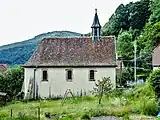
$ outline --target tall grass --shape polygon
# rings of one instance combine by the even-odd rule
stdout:
[[[154,92],[148,83],[144,85],[135,86],[133,89],[119,90],[115,90],[104,96],[102,100],[102,104],[98,105],[98,98],[91,96],[78,97],[74,99],[70,98],[66,99],[63,105],[60,103],[62,103],[62,99],[58,100],[43,100],[37,101],[23,102],[19,102],[12,104],[10,104],[4,107],[0,107],[0,120],[1,120],[1,118],[8,120],[10,115],[10,109],[13,109],[13,115],[16,120],[18,116],[18,112],[20,112],[25,113],[26,117],[24,120],[35,120],[33,119],[37,117],[37,108],[40,107],[41,120],[44,120],[45,118],[44,116],[46,112],[51,112],[49,113],[54,114],[60,117],[60,120],[73,120],[79,118],[79,119],[86,118],[90,118],[96,116],[116,116],[121,117],[128,118],[129,115],[134,114],[153,115],[157,115],[158,109],[158,104],[156,103],[155,96]],[[29,118],[33,116],[31,119]]]

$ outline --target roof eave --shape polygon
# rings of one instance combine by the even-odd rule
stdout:
[[[56,67],[117,67],[117,65],[23,65],[23,67],[28,68],[41,68],[46,67],[50,68],[54,67],[58,68]]]

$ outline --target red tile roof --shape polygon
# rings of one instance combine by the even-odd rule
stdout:
[[[46,38],[41,41],[40,44],[35,52],[24,66],[71,66],[97,66],[116,65],[115,43],[115,37],[111,36],[107,36],[109,37],[102,37],[101,40],[94,42],[92,41],[92,37],[85,37],[65,38]]]

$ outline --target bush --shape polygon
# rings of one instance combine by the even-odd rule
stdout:
[[[141,100],[140,109],[142,114],[149,115],[157,115],[158,110],[158,106],[156,102],[155,103],[155,99],[148,99],[150,98],[147,99],[143,100],[145,99]]]
[[[2,74],[0,74],[0,91],[5,92],[7,93],[10,99],[11,99],[15,98],[20,91],[21,91],[24,79],[24,68],[22,67],[15,67],[17,68],[12,68],[7,70],[7,71]]]
[[[148,79],[147,79],[150,84],[153,88],[153,89],[155,92],[158,98],[160,98],[160,69],[156,69],[158,70],[153,71],[150,75]]]
[[[85,115],[82,115],[81,119],[84,120],[90,120],[91,119],[89,115],[87,114],[83,114]]]

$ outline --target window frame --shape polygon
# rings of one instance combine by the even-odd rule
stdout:
[[[72,82],[73,80],[73,69],[66,69],[66,81],[68,82]],[[69,73],[68,75],[69,70],[71,73],[71,79],[68,79],[69,75],[68,77]]]
[[[48,81],[48,70],[47,69],[43,69],[42,72],[42,81]],[[44,79],[44,72],[46,72],[46,79]]]
[[[92,69],[90,69],[89,72],[89,81],[95,81],[95,72],[98,72],[96,70]],[[91,78],[91,72],[93,72],[93,78]]]

